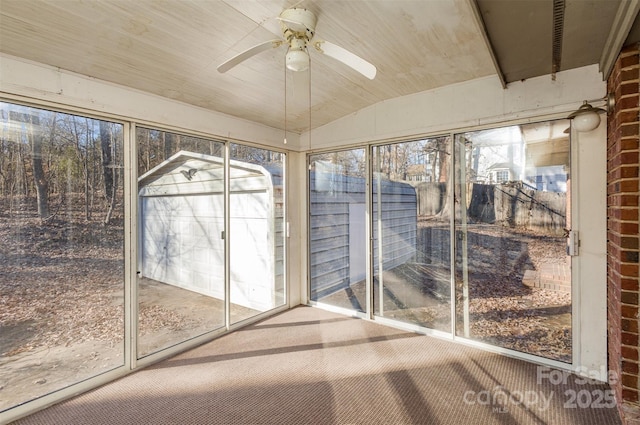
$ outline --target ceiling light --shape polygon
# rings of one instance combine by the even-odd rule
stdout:
[[[597,128],[600,123],[600,113],[607,112],[601,108],[595,108],[586,101],[580,106],[580,108],[568,116],[567,119],[572,120],[572,124],[578,132],[588,132]]]
[[[298,49],[290,49],[286,55],[286,67],[293,71],[306,71],[309,67],[309,57],[306,51]]]

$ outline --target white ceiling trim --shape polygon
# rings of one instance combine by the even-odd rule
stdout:
[[[606,81],[611,73],[616,60],[621,49],[629,33],[640,10],[640,0],[629,0],[621,2],[618,8],[616,16],[604,47],[600,61],[600,70],[603,75],[603,79]]]
[[[306,149],[315,150],[374,142],[380,142],[439,134],[477,127],[501,125],[515,121],[531,122],[545,119],[565,117],[585,100],[602,97],[606,90],[606,84],[603,80],[596,64],[588,66],[559,72],[555,82],[546,76],[536,77],[520,82],[510,83],[508,90],[504,90],[498,85],[497,77],[493,76],[465,82],[389,100],[370,106],[355,113],[313,130],[310,137],[308,133],[301,134],[301,145]]]
[[[77,109],[79,113],[85,111],[125,121],[131,120],[144,125],[153,125],[164,128],[168,127],[192,133],[196,132],[214,138],[254,143],[284,149],[283,140],[284,134],[282,130],[251,121],[124,86],[100,80],[50,66],[0,53],[0,96],[36,99],[35,103],[43,103],[43,107],[51,106],[63,109]],[[288,134],[288,141],[298,145],[299,136],[296,134]]]

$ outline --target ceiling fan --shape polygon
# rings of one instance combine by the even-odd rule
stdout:
[[[221,73],[226,72],[237,65],[255,55],[271,48],[275,48],[286,44],[288,48],[285,59],[286,68],[295,72],[308,71],[310,61],[308,48],[311,47],[320,53],[338,60],[371,80],[375,78],[377,70],[374,65],[338,45],[322,40],[314,40],[315,28],[317,19],[314,13],[306,9],[300,8],[290,8],[283,11],[278,18],[281,24],[283,34],[283,38],[266,41],[250,48],[219,65],[216,69]]]

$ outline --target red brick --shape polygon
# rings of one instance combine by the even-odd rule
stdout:
[[[638,319],[638,306],[623,305],[620,307],[621,315],[622,317],[632,319]]]
[[[629,55],[631,56],[621,57],[620,62],[620,67],[622,68],[626,68],[634,66],[639,64],[639,59],[640,57],[637,55]]]
[[[621,302],[625,304],[634,305],[638,306],[638,293],[636,292],[627,291],[623,291],[620,298]]]
[[[626,70],[622,70],[620,74],[620,77],[622,81],[638,80],[639,77],[640,79],[640,73],[638,68],[633,68]]]
[[[635,122],[639,121],[639,117],[638,110],[628,110],[626,111],[621,111],[616,113],[616,119],[625,122]]]
[[[616,100],[622,96],[631,95],[638,93],[638,83],[636,82],[628,82],[628,83],[620,85],[620,91],[616,93]]]
[[[637,402],[638,400],[638,391],[636,390],[631,389],[627,388],[623,388],[622,391],[622,396],[625,401]]]
[[[632,346],[638,346],[639,339],[637,334],[622,332],[621,335],[621,340],[622,344]]]
[[[621,326],[622,330],[629,332],[638,333],[638,322],[637,320],[629,319],[622,319],[621,322]]]
[[[640,324],[638,317],[638,305],[640,301],[638,273],[639,216],[638,199],[639,184],[638,179],[640,120],[639,110],[640,100],[640,43],[635,43],[622,49],[607,82],[607,92],[615,94],[616,104],[607,121],[607,178],[606,183],[607,201],[607,308],[609,369],[622,373],[620,383],[612,383],[622,417],[626,425],[640,425],[640,409],[638,405],[639,393],[638,335]]]
[[[607,171],[608,182],[614,181],[620,179],[622,174],[622,167],[611,167],[609,163],[608,162]]]
[[[607,202],[611,205],[615,207],[619,207],[622,206],[622,194],[615,192],[608,197]]]
[[[621,253],[620,258],[622,262],[631,263],[638,263],[639,261],[639,255],[638,251],[624,251],[622,252]]]
[[[638,97],[634,96],[628,96],[616,101],[616,108],[618,108],[621,110],[638,108],[640,99]]]
[[[638,235],[638,223],[628,222],[622,222],[620,225],[619,229],[622,234],[629,235]]]
[[[639,167],[637,166],[631,166],[627,165],[620,168],[620,177],[623,178],[629,178],[638,177],[639,173]]]
[[[620,269],[620,274],[627,277],[638,277],[639,275],[639,269],[638,264],[621,264]]]
[[[621,379],[623,387],[624,386],[630,388],[637,389],[638,387],[638,376],[636,375],[631,375],[623,373]]]
[[[625,138],[620,141],[620,149],[623,150],[637,150],[639,146],[639,142],[638,138]]]
[[[622,163],[625,164],[638,164],[639,160],[640,157],[638,152],[634,152],[632,151],[630,152],[626,151],[619,154]]]
[[[623,209],[618,209],[619,214],[619,218],[622,220],[631,220],[638,221],[639,217],[639,212],[638,208],[627,208]]]
[[[637,123],[629,123],[627,124],[623,124],[620,129],[621,131],[621,137],[623,138],[633,136],[638,136],[640,133],[640,125]]]
[[[637,279],[627,278],[624,278],[620,279],[620,285],[621,289],[631,291],[639,291],[640,287],[640,283]]]
[[[626,361],[622,360],[622,371],[629,374],[637,376],[639,371],[638,363]]]
[[[639,197],[636,193],[635,195],[622,195],[620,199],[620,205],[623,206],[638,206]]]
[[[619,190],[622,192],[638,192],[638,180],[624,180],[619,182],[620,186],[619,185]]]
[[[637,237],[626,236],[621,238],[620,239],[620,243],[618,244],[620,247],[633,250],[634,249],[638,249],[639,247],[639,238]]]

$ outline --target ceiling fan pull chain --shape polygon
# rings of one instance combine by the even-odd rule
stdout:
[[[308,135],[308,148],[310,152],[311,150],[311,128],[312,130],[311,123],[311,103],[312,105],[311,98],[311,76],[312,72],[311,67],[311,59],[309,63],[308,80],[309,81],[308,88],[308,102],[309,100],[308,109],[309,120]]]
[[[286,146],[287,142],[287,69],[286,64],[287,60],[285,55],[284,62],[284,68],[283,66],[284,72],[284,126],[284,143]]]

